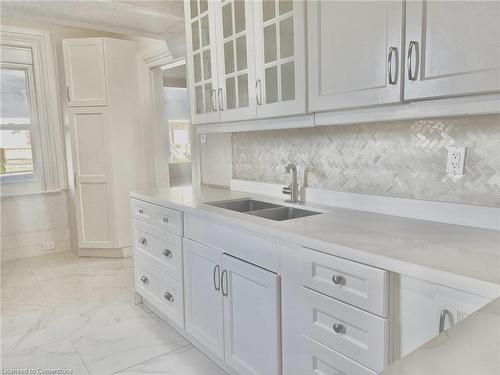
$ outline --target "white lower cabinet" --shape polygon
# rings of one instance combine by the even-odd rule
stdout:
[[[278,276],[274,273],[251,264],[194,241],[184,239],[185,322],[186,331],[201,343],[224,360],[232,368],[240,374],[267,375],[281,373],[280,348],[281,333],[280,329]]]

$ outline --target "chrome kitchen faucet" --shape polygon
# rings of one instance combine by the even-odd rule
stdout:
[[[296,164],[291,163],[287,165],[286,164],[285,171],[288,175],[291,171],[292,173],[292,182],[289,186],[285,187],[283,187],[282,192],[283,194],[290,195],[290,199],[285,201],[287,202],[294,203],[299,203],[298,194],[297,172]]]

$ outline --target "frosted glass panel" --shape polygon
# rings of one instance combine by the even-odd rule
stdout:
[[[279,11],[280,15],[281,15],[288,12],[293,10],[293,1],[291,0],[280,0],[279,3]]]
[[[275,0],[264,0],[262,1],[263,21],[267,21],[275,17]]]
[[[283,101],[291,100],[295,100],[295,81],[294,66],[294,62],[289,62],[281,66],[281,93]]]
[[[201,81],[201,58],[199,53],[193,56],[194,74],[194,78],[195,82],[197,82]]]
[[[278,88],[277,67],[275,66],[265,69],[265,79],[266,103],[274,103],[278,101]]]
[[[236,106],[236,94],[235,83],[235,79],[236,78],[233,77],[226,79],[226,93],[227,109],[234,109]]]
[[[205,50],[203,53],[203,74],[204,80],[212,79],[211,78],[211,55],[210,50]]]
[[[245,21],[245,4],[243,0],[237,0],[234,2],[235,32],[236,33],[240,32],[246,29]]]
[[[276,61],[277,57],[277,50],[276,29],[276,25],[274,23],[264,28],[264,57],[265,63]]]
[[[234,71],[234,52],[233,41],[231,40],[225,43],[224,44],[224,52],[225,72],[226,74],[233,73]]]
[[[248,78],[247,74],[242,75],[238,76],[238,103],[239,107],[247,107],[249,103],[248,98]]]
[[[203,91],[202,86],[196,86],[195,89],[196,113],[203,113]]]
[[[232,35],[233,34],[232,23],[232,3],[228,3],[222,7],[222,13],[223,33],[223,37],[226,38]]]
[[[205,111],[208,112],[212,112],[213,108],[213,88],[211,83],[208,83],[204,85],[204,89],[205,93],[204,92],[205,102]]]
[[[191,0],[190,3],[190,10],[191,18],[193,18],[197,16],[198,14],[198,5],[196,0]]]
[[[293,22],[293,18],[291,17],[284,20],[280,21],[280,57],[281,59],[293,56],[294,54],[294,45]]]
[[[246,40],[246,36],[242,36],[236,39],[236,44],[237,66],[237,70],[239,71],[243,70],[247,68],[247,57]]]
[[[203,47],[207,46],[210,42],[209,27],[209,22],[208,15],[207,15],[201,18],[201,42]]]
[[[191,24],[192,38],[192,45],[193,51],[197,50],[200,48],[199,31],[199,23],[200,22],[196,21]]]

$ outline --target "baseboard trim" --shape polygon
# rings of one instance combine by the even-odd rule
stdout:
[[[363,194],[306,188],[301,191],[301,199],[307,202],[342,208],[358,210],[430,221],[489,229],[500,230],[500,208],[441,202],[419,200]],[[244,192],[267,195],[282,198],[281,185],[234,179],[231,182],[231,189]]]
[[[132,248],[129,246],[122,248],[107,249],[101,248],[79,248],[77,251],[77,255],[81,257],[107,258],[121,258],[130,257],[132,254]]]

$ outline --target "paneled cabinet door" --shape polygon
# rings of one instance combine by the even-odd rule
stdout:
[[[406,2],[406,48],[407,68],[405,74],[405,84],[404,95],[405,99],[420,99],[500,91],[500,1],[421,1]]]
[[[68,106],[93,106],[106,105],[106,86],[105,75],[104,52],[104,44],[102,38],[87,38],[85,39],[63,40],[63,50],[65,71],[66,91]]]
[[[216,2],[216,11],[218,66],[219,87],[218,98],[222,103],[220,114],[221,121],[232,121],[256,118],[255,80],[254,47],[253,14],[252,2],[240,0],[223,0]]]
[[[263,375],[279,374],[281,370],[280,328],[279,309],[280,304],[278,288],[278,276],[271,272],[224,254],[222,258],[223,273],[221,278],[224,307],[224,335],[225,361],[240,374]]]
[[[108,146],[108,115],[105,107],[86,107],[84,108],[69,108],[69,115],[72,143],[73,163],[75,182],[78,240],[79,247],[86,248],[115,248],[116,238],[114,230],[113,199],[110,181]]]
[[[186,32],[186,51],[188,79],[188,84],[190,95],[191,118],[193,123],[197,124],[202,123],[211,123],[219,121],[219,108],[222,108],[222,102],[217,100],[218,87],[217,76],[216,37],[215,14],[215,3],[207,0],[184,1]]]
[[[306,113],[306,57],[305,40],[306,36],[305,27],[305,1],[259,0],[253,2],[254,6],[256,68],[256,80],[255,84],[257,105],[257,117],[271,117]]]
[[[188,240],[184,240],[183,247],[184,260],[185,328],[187,332],[197,339],[220,358],[224,357],[223,315],[221,286],[220,282],[221,272],[220,262],[221,258],[221,253],[214,249],[198,243]]]
[[[312,1],[307,3],[308,30],[309,111],[320,111],[401,102],[401,81],[403,2],[399,1]]]

